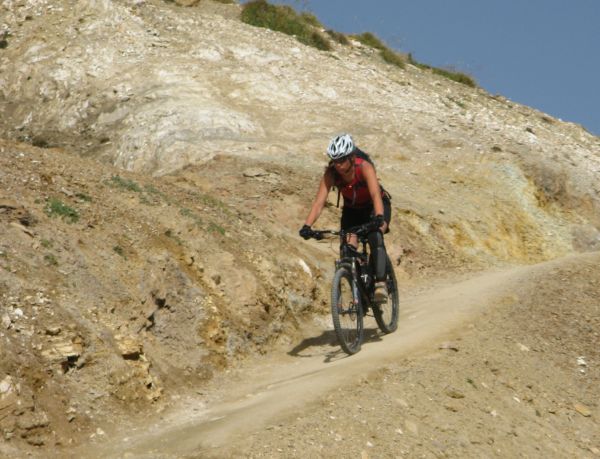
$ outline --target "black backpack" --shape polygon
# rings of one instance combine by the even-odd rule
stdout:
[[[357,147],[356,147],[354,152],[356,156],[368,162],[375,168],[375,164],[369,154],[361,150]]]

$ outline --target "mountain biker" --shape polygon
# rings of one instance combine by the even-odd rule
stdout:
[[[305,239],[311,238],[312,232],[311,227],[319,217],[325,205],[329,191],[333,186],[337,187],[344,198],[341,219],[341,228],[345,230],[355,226],[373,221],[377,222],[379,230],[371,232],[368,237],[368,241],[376,278],[375,291],[375,302],[380,303],[387,301],[387,290],[384,281],[385,277],[387,257],[384,244],[383,234],[388,232],[391,215],[391,206],[389,194],[381,187],[378,181],[375,169],[370,161],[365,159],[366,155],[356,147],[352,138],[349,134],[341,134],[331,140],[327,150],[330,161],[321,179],[316,197],[303,226],[298,233]],[[357,248],[359,243],[356,234],[348,234],[348,243]]]

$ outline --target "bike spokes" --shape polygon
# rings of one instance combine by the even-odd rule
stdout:
[[[349,354],[353,354],[359,351],[362,343],[363,335],[363,322],[360,304],[353,286],[353,282],[351,274],[346,268],[342,267],[335,273],[332,291],[332,316],[335,332],[342,349]]]

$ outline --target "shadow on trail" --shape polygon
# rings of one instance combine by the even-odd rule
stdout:
[[[317,336],[305,338],[298,344],[288,352],[288,355],[303,358],[308,358],[323,355],[325,355],[324,363],[328,363],[348,356],[340,347],[335,334],[334,330],[326,330]],[[381,341],[381,337],[377,328],[365,328],[364,331],[363,345],[373,342]],[[326,346],[335,348],[331,350],[322,350]]]

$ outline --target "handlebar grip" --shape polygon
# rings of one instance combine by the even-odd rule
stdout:
[[[342,234],[338,231],[334,230],[315,230],[309,229],[305,234],[303,237],[306,239],[313,239],[320,240],[325,239],[326,235],[337,235]]]

